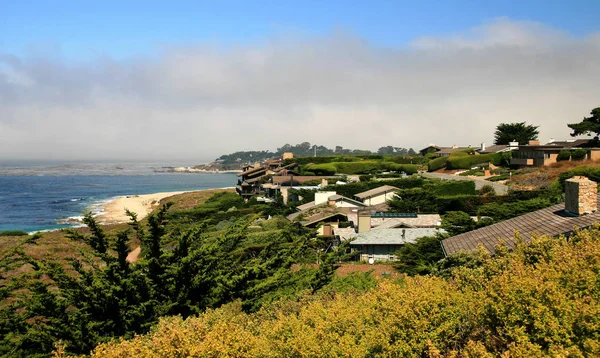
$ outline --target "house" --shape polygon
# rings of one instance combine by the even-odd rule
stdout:
[[[570,151],[578,149],[583,149],[587,150],[586,159],[593,160],[600,159],[600,148],[589,147],[592,143],[590,139],[579,139],[575,140],[555,141],[553,140],[543,145],[538,141],[531,141],[526,145],[519,145],[517,150],[513,151],[511,165],[518,165],[522,167],[541,167],[556,163],[560,152],[564,150]]]
[[[472,149],[471,146],[465,147],[459,147],[455,145],[451,147],[449,147],[441,148],[441,149],[437,151],[436,156],[439,157],[447,157],[456,152]]]
[[[360,201],[368,206],[376,205],[385,203],[389,200],[393,199],[396,196],[399,189],[395,187],[387,185],[383,185],[383,186],[359,193],[354,196],[360,200]]]
[[[422,156],[424,156],[431,152],[436,152],[442,149],[434,144],[428,144],[430,145],[420,150],[419,153]]]
[[[478,153],[483,154],[501,153],[516,150],[518,149],[519,143],[517,142],[511,142],[507,145],[498,145],[486,146],[485,142],[481,143],[480,147],[477,151]]]
[[[445,257],[460,252],[471,252],[476,250],[480,245],[492,254],[496,253],[494,248],[501,243],[505,243],[510,250],[516,246],[515,233],[518,233],[520,238],[526,242],[530,240],[535,234],[543,234],[555,237],[561,235],[569,235],[575,227],[582,228],[590,226],[594,223],[600,221],[600,213],[597,209],[598,203],[598,197],[597,184],[585,177],[573,177],[565,182],[565,203],[559,204],[519,216],[514,218],[446,239],[442,241],[442,247]]]
[[[441,218],[439,214],[398,213],[388,212],[374,212],[370,210],[373,207],[368,207],[358,212],[357,228],[359,233],[382,229],[403,228],[438,228],[441,224]]]
[[[445,231],[434,228],[423,228],[391,229],[387,229],[375,230],[367,232],[359,233],[354,240],[349,243],[353,251],[359,252],[359,261],[369,261],[372,259],[375,261],[396,261],[395,252],[408,243],[414,243],[419,238],[428,236],[432,236]]]

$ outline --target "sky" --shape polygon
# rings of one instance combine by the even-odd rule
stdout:
[[[567,123],[578,122],[600,103],[600,41],[600,1],[224,1],[0,1],[0,160],[167,160],[205,162],[237,150],[273,150],[286,143],[294,144],[306,141],[333,147],[374,150],[387,145],[419,149],[431,143],[442,145],[478,146],[481,142],[492,143],[494,129],[499,123],[526,122],[540,127],[540,140],[569,138]]]

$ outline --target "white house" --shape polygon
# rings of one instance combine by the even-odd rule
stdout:
[[[368,206],[376,205],[385,203],[390,200],[397,196],[398,188],[388,185],[383,185],[383,186],[366,191],[355,195],[362,203]]]

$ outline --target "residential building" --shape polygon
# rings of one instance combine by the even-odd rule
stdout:
[[[354,240],[349,243],[353,251],[357,252],[360,261],[368,261],[372,259],[375,261],[396,261],[395,252],[408,243],[414,243],[418,238],[429,236],[433,236],[439,233],[444,233],[444,231],[434,228],[411,228],[395,229],[385,228],[387,229],[374,230],[358,234]]]
[[[388,185],[383,185],[383,186],[359,193],[355,195],[361,202],[368,206],[376,205],[385,203],[389,200],[393,199],[398,194],[396,194],[399,190],[398,188]]]
[[[511,165],[518,165],[522,167],[541,167],[556,163],[559,153],[564,150],[572,151],[578,149],[583,149],[587,150],[586,159],[595,160],[600,158],[600,148],[590,147],[591,139],[578,139],[574,140],[556,141],[552,140],[548,143],[542,145],[539,141],[531,141],[526,145],[519,145],[518,149],[513,152],[511,161]]]
[[[537,234],[543,234],[555,237],[561,235],[569,235],[576,228],[584,228],[600,221],[600,213],[597,209],[598,199],[597,183],[584,177],[574,177],[566,181],[565,188],[565,203],[555,205],[472,231],[442,240],[442,249],[446,256],[461,252],[473,252],[480,246],[494,255],[497,245],[504,243],[510,250],[516,246],[516,233],[522,241],[528,242]]]

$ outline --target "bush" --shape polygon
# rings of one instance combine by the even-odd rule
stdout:
[[[25,236],[29,235],[27,232],[19,230],[9,230],[5,231],[0,231],[0,237],[5,236],[3,237],[12,236]]]
[[[440,181],[433,181],[425,184],[423,189],[430,191],[436,196],[445,196],[468,195],[474,195],[477,193],[475,187],[475,182],[468,180],[442,180]]]
[[[510,175],[508,174],[500,174],[502,175],[497,175],[486,179],[487,181],[494,182],[510,179]]]
[[[494,203],[487,204],[478,209],[478,214],[479,218],[483,216],[492,218],[496,221],[500,221],[515,217],[553,205],[554,203],[550,200],[546,198],[536,198],[528,200],[509,203],[498,204]]]
[[[587,150],[585,149],[577,149],[573,151],[572,150],[571,156],[572,160],[583,160],[586,158],[587,154]]]
[[[565,181],[570,178],[574,176],[585,176],[594,181],[600,184],[600,168],[594,168],[586,166],[581,166],[567,172],[564,172],[560,174],[558,179],[560,188],[564,191]]]
[[[482,186],[482,187],[479,191],[480,195],[496,195],[496,192],[493,186],[488,184],[486,184]]]
[[[468,169],[472,168],[475,164],[481,164],[491,162],[494,154],[484,154],[482,155],[474,155],[458,156],[454,155],[449,157],[447,167],[447,169]]]
[[[428,164],[428,171],[435,171],[440,169],[446,167],[448,161],[448,157],[440,157],[430,161]]]
[[[558,155],[556,160],[559,161],[569,161],[571,158],[571,151],[567,150],[561,150]]]

